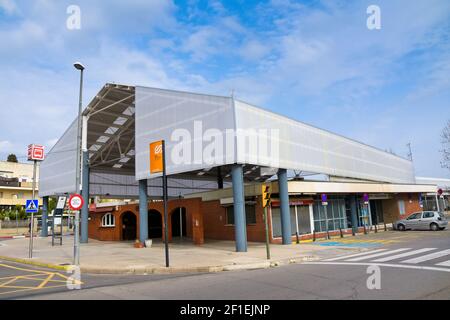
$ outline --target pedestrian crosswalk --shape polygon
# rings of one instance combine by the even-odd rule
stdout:
[[[361,257],[353,258],[346,261],[348,261],[352,262],[361,261],[367,259],[375,258],[377,257],[386,255],[394,253],[400,252],[411,249],[409,248],[403,248],[399,249],[393,250],[386,252],[376,253],[368,255]]]
[[[409,265],[414,265],[428,263],[443,267],[450,267],[450,260],[446,261],[440,261],[443,259],[447,259],[450,254],[450,249],[424,248],[417,249],[409,248],[396,248],[394,249],[380,249],[367,251],[365,252],[336,257],[322,260],[324,262],[364,262],[377,263],[392,262]]]

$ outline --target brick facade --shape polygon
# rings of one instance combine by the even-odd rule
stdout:
[[[207,201],[203,201],[199,198],[189,199],[171,200],[168,204],[169,218],[168,223],[169,235],[169,241],[172,241],[172,214],[179,212],[174,210],[181,207],[186,209],[186,237],[192,239],[194,244],[199,245],[204,244],[204,239],[219,240],[228,240],[233,241],[235,237],[234,225],[227,225],[226,207],[222,205],[219,200]],[[89,237],[104,241],[121,241],[123,238],[123,217],[128,211],[136,216],[136,239],[139,238],[139,204],[131,204],[118,207],[104,208],[90,211],[89,231]],[[390,199],[382,200],[383,214],[385,223],[391,223],[412,213],[421,210],[417,194],[396,194]],[[261,198],[256,196],[255,213],[256,223],[247,225],[247,239],[251,242],[265,242],[265,234],[264,213],[261,203]],[[115,220],[115,227],[102,227],[102,217],[107,212],[113,213]],[[160,213],[163,226],[164,226],[163,207],[163,202],[151,202],[148,206],[148,210],[155,210]],[[271,243],[281,243],[282,239],[272,237],[272,229],[271,212],[268,208],[269,239]],[[399,208],[399,200],[404,200],[405,214],[400,217]],[[300,235],[300,240],[311,239],[311,234]],[[324,237],[326,233],[317,233],[317,238]],[[331,231],[330,235],[338,235],[339,232]],[[345,230],[344,233],[351,233],[351,230]],[[295,241],[297,237],[293,236],[291,240]]]
[[[392,199],[387,199],[382,201],[384,220],[385,218],[385,223],[391,223],[404,218],[415,212],[421,211],[422,209],[419,202],[418,194],[395,194]],[[399,200],[403,200],[405,208],[405,212],[402,216],[400,213]]]
[[[123,238],[123,215],[129,212],[135,215],[136,219],[136,239],[139,239],[139,204],[131,204],[116,207],[104,208],[100,210],[90,210],[89,233],[89,237],[103,241],[121,241]],[[201,199],[184,199],[182,200],[173,200],[168,202],[168,233],[169,241],[172,241],[172,214],[180,212],[177,209],[181,207],[186,209],[186,237],[192,239],[193,243],[199,245],[204,243],[203,218],[200,209]],[[152,202],[148,204],[148,210],[156,210],[161,214],[162,226],[164,228],[163,202]],[[106,213],[110,213],[114,215],[115,219],[115,227],[102,227],[102,218]]]

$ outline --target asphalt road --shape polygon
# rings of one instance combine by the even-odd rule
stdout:
[[[365,254],[328,258],[324,261],[292,265],[263,270],[225,272],[214,274],[151,275],[145,276],[91,275],[83,274],[81,278],[81,290],[70,290],[65,286],[69,274],[0,261],[0,299],[143,299],[232,300],[275,299],[279,300],[294,299],[450,299],[450,230],[436,232],[413,231],[376,234],[381,239],[391,239],[387,243],[371,248]],[[379,267],[379,290],[373,274],[374,264]],[[370,276],[369,284],[375,288],[369,289],[367,285]]]

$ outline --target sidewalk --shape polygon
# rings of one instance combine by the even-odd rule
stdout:
[[[82,272],[101,274],[132,274],[208,272],[216,272],[243,269],[256,269],[273,267],[285,264],[316,260],[337,255],[368,250],[362,248],[328,247],[310,244],[290,245],[271,245],[271,261],[266,260],[266,248],[264,243],[248,243],[248,253],[235,253],[235,244],[231,241],[209,241],[201,246],[195,246],[188,241],[170,244],[170,268],[165,268],[164,244],[160,242],[154,244],[151,248],[137,249],[129,242],[101,242],[91,239],[89,243],[81,245],[81,259],[80,263]],[[63,246],[51,247],[51,238],[35,238],[34,243],[34,255],[32,260],[28,259],[28,247],[29,239],[17,239],[0,242],[0,259],[16,261],[53,268],[65,270],[72,264],[73,250],[73,237],[64,237]]]

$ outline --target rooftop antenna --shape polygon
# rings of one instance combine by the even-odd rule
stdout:
[[[407,143],[407,146],[409,151],[407,156],[410,161],[413,161],[413,157],[412,152],[411,143],[409,143],[411,142]]]

